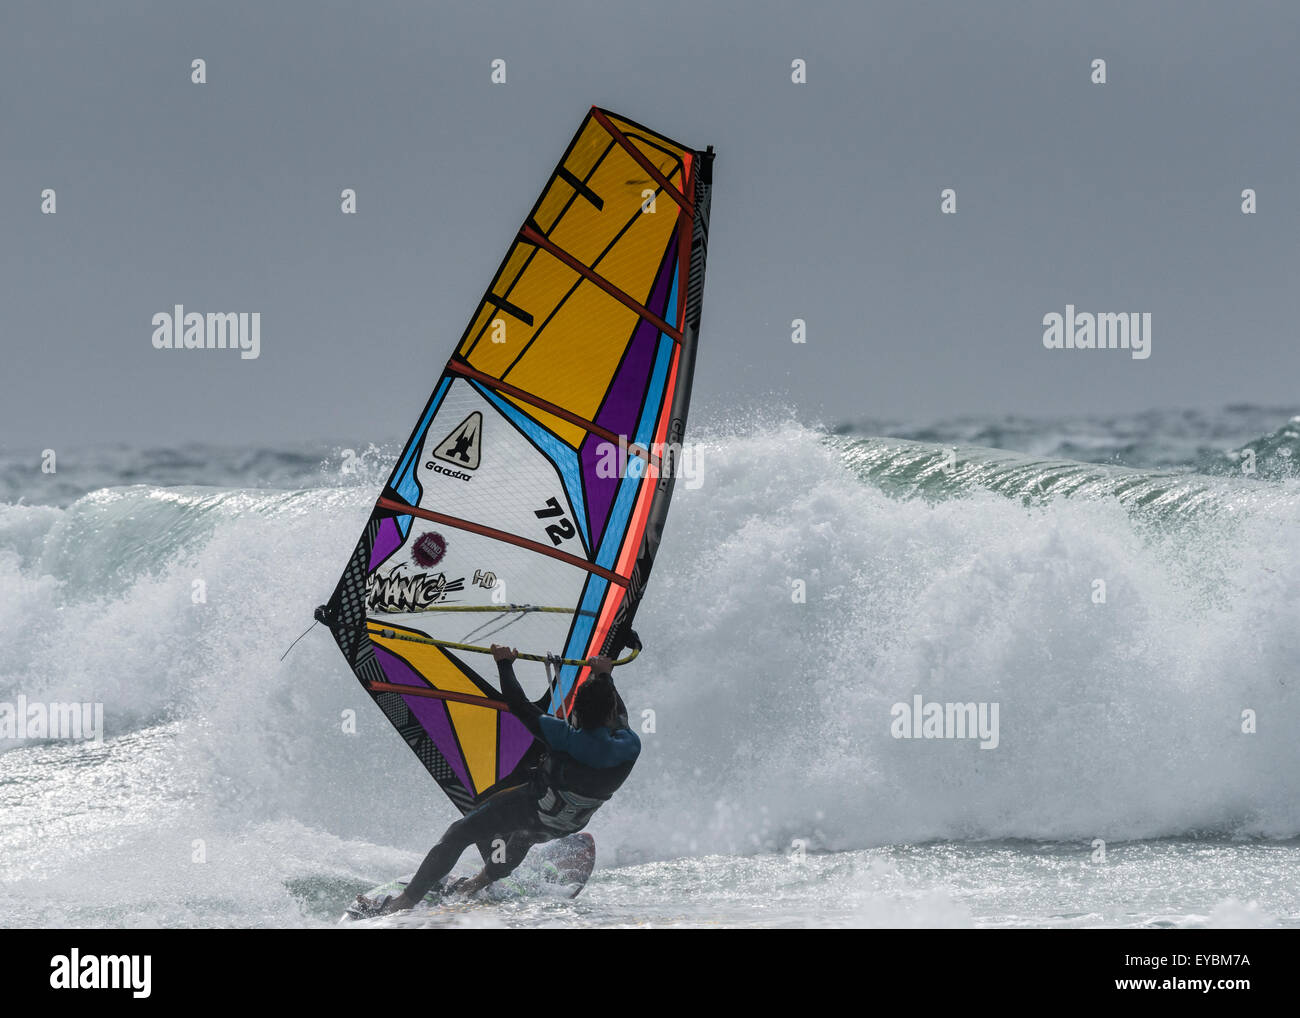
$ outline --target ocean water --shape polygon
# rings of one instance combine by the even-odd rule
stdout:
[[[1232,408],[1053,421],[993,417],[911,424],[876,420],[818,429],[781,415],[693,421],[701,483],[679,484],[653,581],[637,621],[647,652],[619,675],[633,717],[654,713],[634,775],[593,823],[599,866],[579,899],[491,900],[373,921],[394,926],[1300,926],[1300,525],[1300,408]],[[337,447],[68,451],[50,476],[31,452],[0,453],[0,702],[103,703],[101,741],[0,740],[0,923],[6,926],[330,926],[353,894],[414,868],[455,812],[354,680],[329,636],[318,626],[279,660],[330,592],[397,451],[396,444],[349,453]],[[998,740],[895,738],[894,705],[923,701],[998,704]],[[357,712],[357,734],[342,731],[347,710]]]

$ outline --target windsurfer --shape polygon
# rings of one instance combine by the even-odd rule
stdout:
[[[469,895],[512,872],[522,861],[532,845],[565,837],[584,829],[596,811],[626,780],[640,752],[640,739],[629,727],[626,709],[611,676],[612,661],[606,657],[592,658],[592,675],[577,691],[569,721],[545,713],[527,698],[513,672],[516,650],[493,644],[491,650],[498,667],[502,691],[511,711],[545,747],[545,754],[527,781],[498,792],[446,829],[402,894],[377,901],[358,896],[358,905],[373,915],[408,909],[448,874],[465,849],[477,844],[486,863],[480,873],[447,889]]]

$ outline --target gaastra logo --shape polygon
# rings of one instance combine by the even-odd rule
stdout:
[[[482,412],[475,411],[469,415],[430,452],[434,458],[463,469],[450,471],[431,460],[425,464],[426,468],[448,477],[469,481],[472,477],[464,470],[475,471],[480,463],[482,420]]]
[[[445,599],[448,593],[464,590],[464,577],[449,581],[444,573],[432,574],[422,572],[409,575],[403,574],[403,565],[398,565],[386,575],[372,574],[367,578],[366,604],[369,610],[390,613],[420,611]]]

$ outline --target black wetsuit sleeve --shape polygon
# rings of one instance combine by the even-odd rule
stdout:
[[[629,728],[627,708],[621,696],[615,688],[616,706],[615,714],[616,718],[616,726],[619,728]]]
[[[542,710],[528,699],[514,674],[512,661],[507,660],[497,661],[500,681],[503,694],[512,714],[516,716],[535,737],[543,738],[538,720],[543,714]]]

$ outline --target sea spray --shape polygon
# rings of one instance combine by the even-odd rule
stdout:
[[[1300,652],[1293,611],[1300,588],[1295,482],[1109,470],[961,448],[955,475],[932,471],[949,446],[921,443],[907,465],[869,466],[898,443],[843,439],[785,422],[726,433],[694,432],[711,467],[701,487],[679,490],[655,578],[637,623],[647,651],[618,677],[634,719],[655,719],[633,778],[596,819],[603,864],[705,854],[861,848],[948,838],[1125,839],[1207,832],[1293,836],[1300,828],[1293,783],[1300,752],[1285,721],[1300,710],[1291,672]],[[125,487],[100,490],[63,507],[0,506],[0,699],[104,703],[113,723],[104,744],[10,749],[0,760],[49,790],[14,801],[2,837],[9,878],[33,867],[83,903],[133,893],[136,862],[149,845],[153,885],[177,904],[205,893],[249,909],[299,874],[337,872],[370,879],[415,863],[453,813],[320,632],[277,661],[332,583],[338,562],[374,503],[374,485],[333,482],[293,490]],[[977,740],[896,740],[889,734],[890,708],[923,690],[927,702],[1001,704],[998,748],[981,750]],[[85,859],[97,858],[98,892],[85,885]],[[294,899],[275,905],[281,922],[298,915]],[[1255,734],[1242,732],[1242,710],[1259,718]],[[541,675],[519,669],[524,683],[540,691]],[[233,915],[213,898],[202,915]],[[204,842],[208,862],[193,863],[194,842]],[[192,600],[195,578],[205,581],[206,600]],[[1106,580],[1105,603],[1093,600],[1096,579]]]

